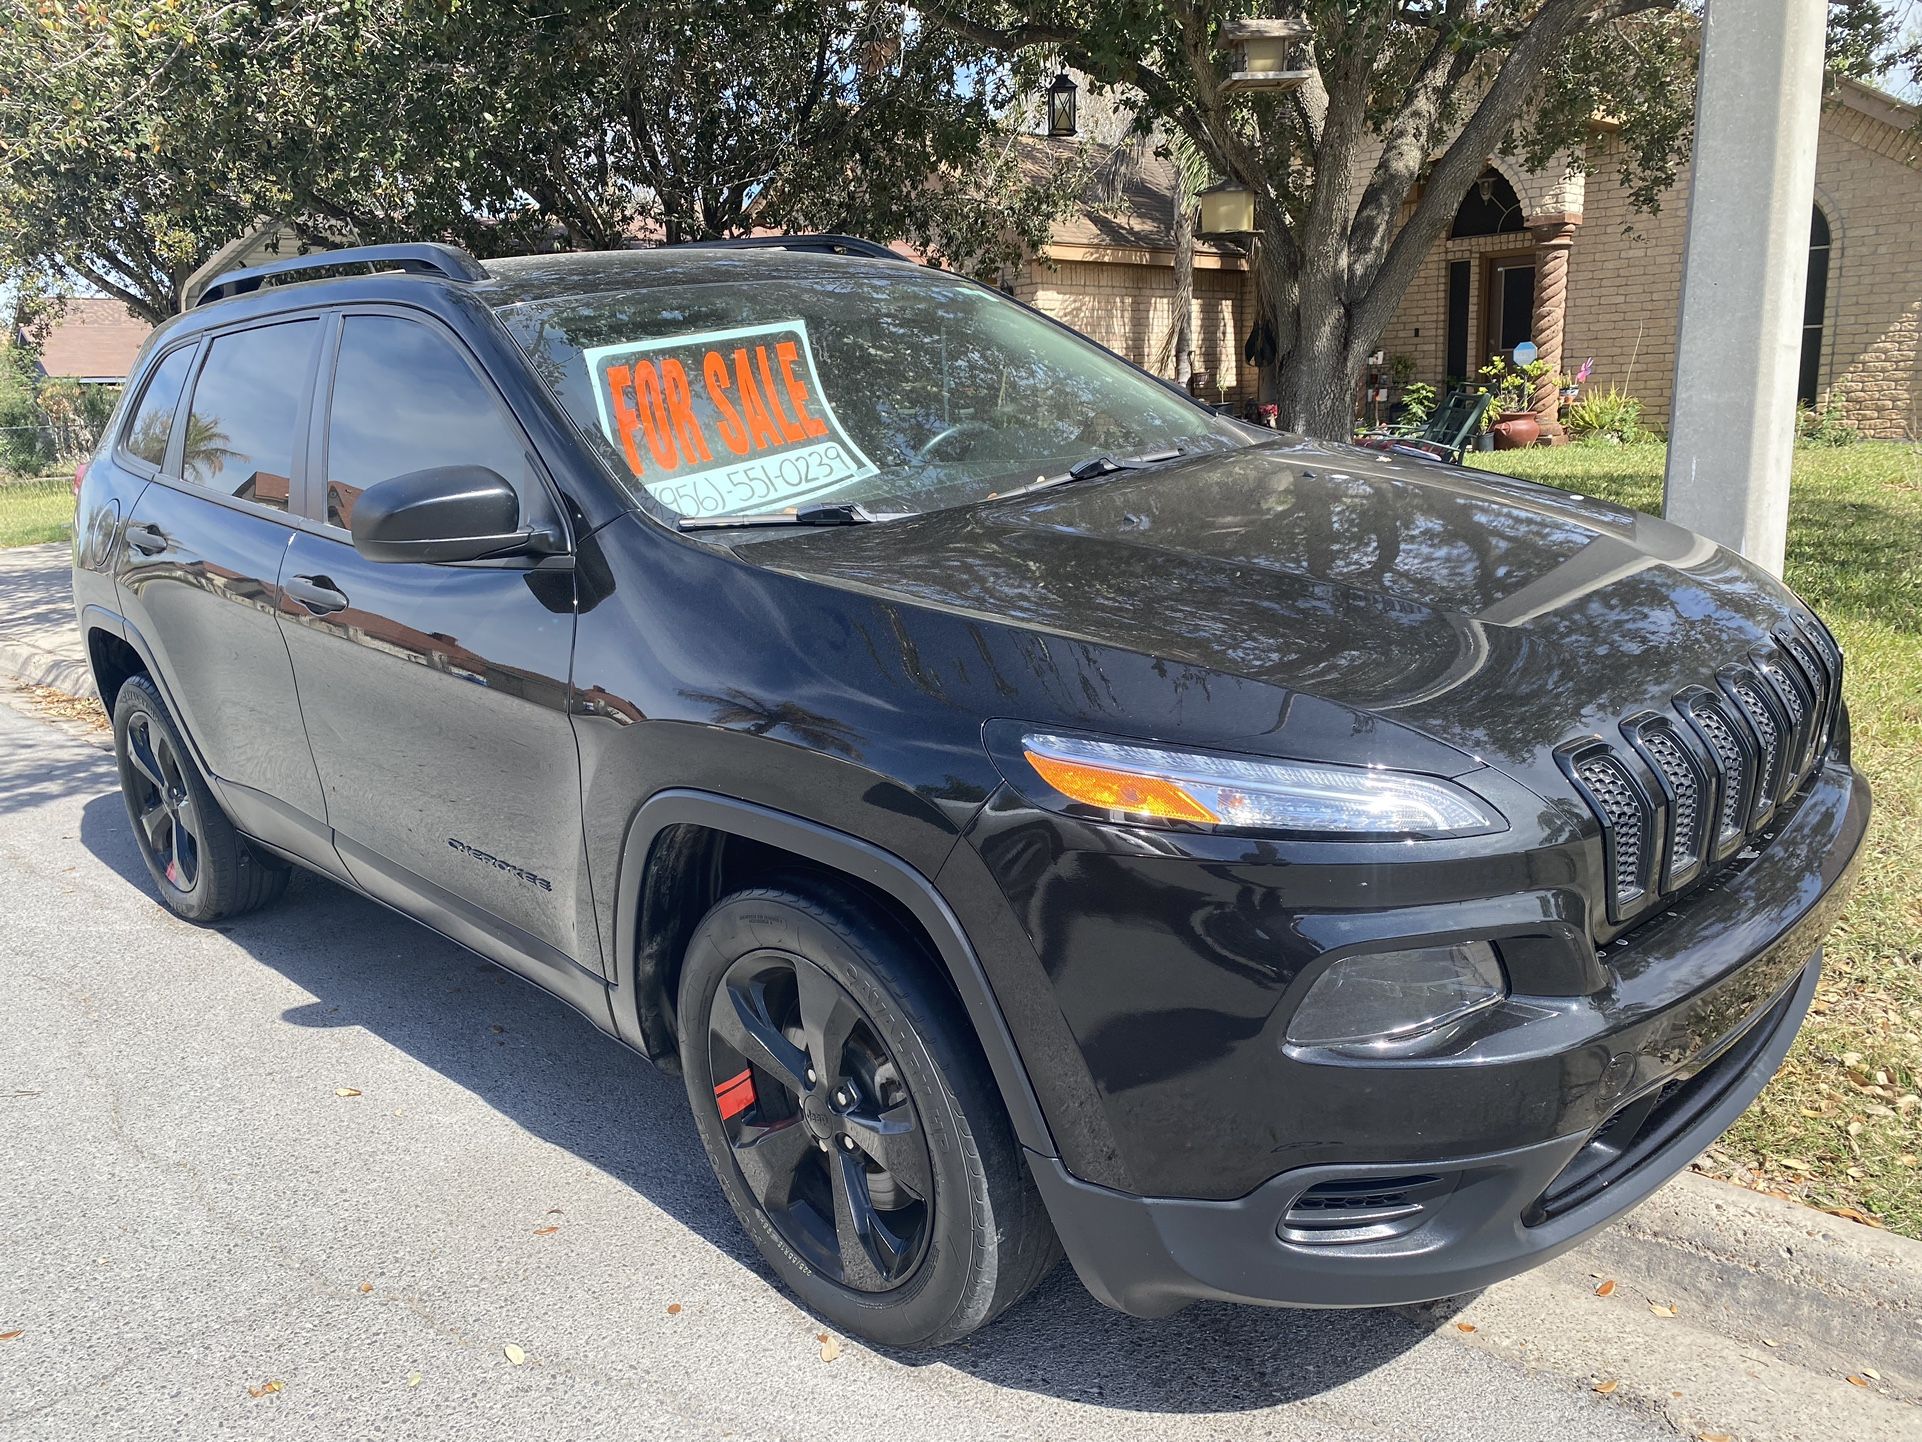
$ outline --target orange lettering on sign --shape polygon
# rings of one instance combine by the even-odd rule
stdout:
[[[661,373],[667,411],[679,441],[683,455],[690,460],[696,458],[704,462],[713,460],[701,426],[692,411],[690,387],[685,369],[679,360],[670,357],[661,361]]]
[[[829,433],[826,424],[808,412],[808,395],[804,384],[795,376],[793,368],[798,360],[798,349],[794,341],[782,341],[777,344],[776,351],[780,364],[780,371],[790,403],[807,437],[818,438]]]
[[[790,420],[783,410],[770,367],[766,346],[756,346],[756,355],[760,375],[769,406],[780,428],[784,440],[790,443],[798,442],[806,439],[806,433],[797,422]]]
[[[726,361],[720,352],[708,351],[703,362],[703,373],[709,398],[716,410],[718,424],[725,444],[736,455],[745,454],[749,448],[749,440],[739,413],[726,393],[730,386]]]
[[[659,375],[654,365],[647,360],[637,360],[633,367],[635,390],[640,406],[640,419],[650,454],[661,468],[671,470],[678,465],[679,459],[665,409]]]
[[[605,373],[618,436],[628,464],[637,477],[643,473],[644,469],[635,434],[640,424],[640,417],[633,399],[631,368],[625,365],[610,365]]]
[[[765,449],[779,444],[782,439],[768,413],[767,404],[758,389],[745,347],[734,350],[734,368],[737,385],[750,439],[756,449]]]

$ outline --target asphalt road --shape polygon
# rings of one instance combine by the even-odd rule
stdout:
[[[531,988],[408,922],[308,877],[274,910],[211,930],[176,922],[152,898],[103,752],[0,703],[0,1333],[21,1333],[0,1345],[0,1438],[542,1438],[985,1438],[1620,1439],[1676,1436],[1661,1421],[1594,1397],[1585,1381],[1483,1350],[1444,1315],[1289,1312],[1201,1305],[1165,1322],[1140,1322],[1101,1309],[1065,1267],[998,1325],[964,1345],[918,1356],[881,1354],[842,1338],[834,1361],[823,1361],[819,1323],[771,1285],[712,1184],[679,1087]]]

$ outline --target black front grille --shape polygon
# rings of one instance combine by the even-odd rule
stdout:
[[[1796,795],[1828,751],[1839,707],[1840,655],[1824,632],[1812,627],[1778,632],[1773,646],[1757,650],[1716,677],[1715,684],[1688,688],[1673,698],[1672,712],[1642,712],[1621,723],[1621,742],[1594,736],[1561,748],[1563,766],[1601,825],[1609,922],[1618,927],[1732,855],[1772,821],[1776,809]]]

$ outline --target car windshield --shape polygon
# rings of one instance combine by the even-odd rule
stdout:
[[[500,313],[539,373],[586,431],[604,443],[615,471],[679,517],[767,516],[816,506],[857,504],[871,514],[920,512],[988,499],[1107,456],[1119,460],[1247,445],[1238,429],[1107,353],[991,290],[918,265],[824,260],[798,268],[791,257],[766,255],[666,270],[660,284],[516,303]]]

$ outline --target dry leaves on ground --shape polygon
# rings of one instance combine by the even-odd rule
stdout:
[[[0,1334],[0,1342],[9,1342],[18,1339],[24,1335],[24,1329],[15,1329]]]
[[[344,1098],[359,1097],[363,1093],[358,1089],[350,1087],[336,1087],[335,1092],[336,1096]]]
[[[517,1367],[523,1365],[527,1359],[524,1351],[518,1344],[508,1343],[503,1346],[503,1355],[510,1364]]]
[[[284,1381],[277,1379],[271,1379],[257,1386],[250,1386],[246,1389],[250,1397],[257,1398],[282,1391],[285,1385]]]
[[[836,1360],[840,1354],[840,1345],[837,1339],[826,1333],[821,1333],[816,1336],[820,1344],[820,1358],[825,1363],[830,1363]]]
[[[549,1225],[533,1229],[533,1235],[537,1237],[543,1237],[552,1235],[558,1232],[558,1226],[553,1225]]]
[[[1671,1303],[1656,1303],[1650,1302],[1649,1307],[1651,1312],[1657,1316],[1673,1318],[1677,1315],[1678,1309],[1676,1305]]]
[[[666,1310],[667,1314],[671,1316],[678,1315],[683,1311],[682,1304],[675,1302],[667,1305]]]
[[[1457,1322],[1455,1325],[1458,1331],[1465,1333],[1474,1333],[1477,1329],[1476,1325],[1468,1322]]]
[[[1613,1279],[1600,1281],[1594,1288],[1594,1294],[1599,1297],[1606,1297],[1612,1295],[1617,1285]]]
[[[1593,1389],[1596,1393],[1606,1396],[1615,1392],[1619,1386],[1619,1379],[1609,1379],[1595,1384]]]

